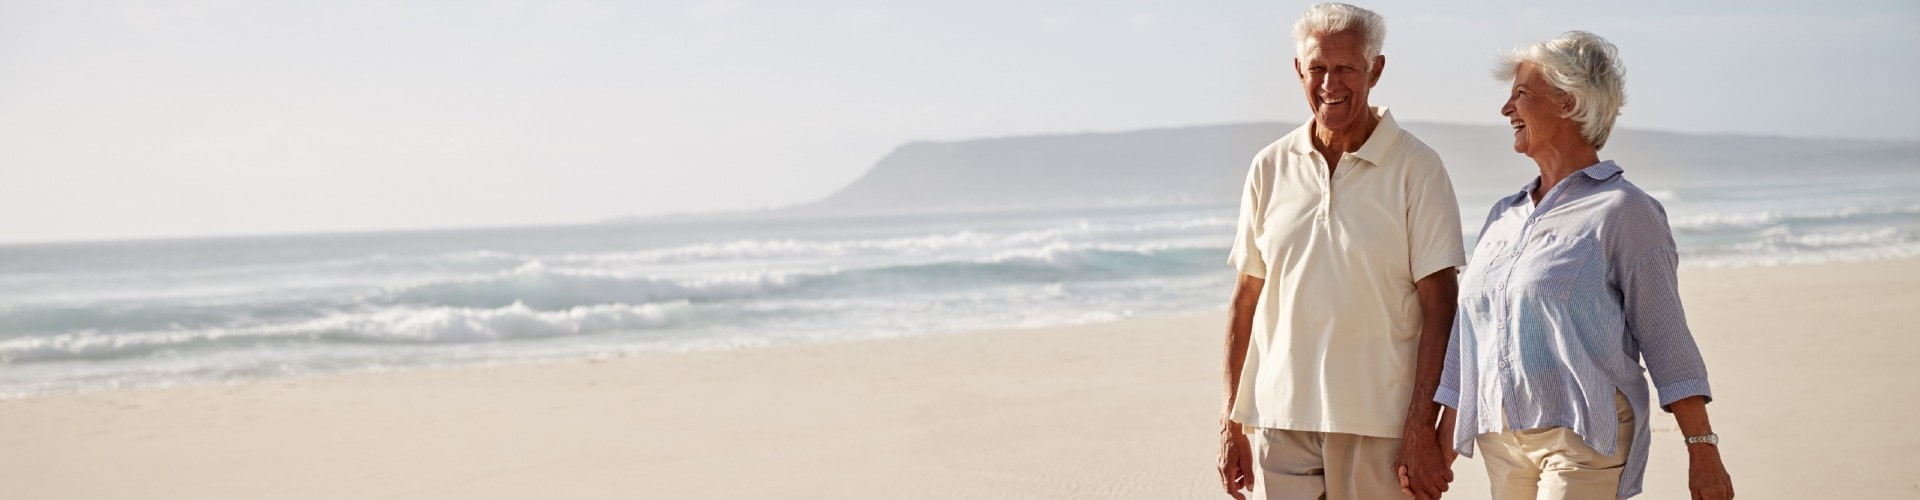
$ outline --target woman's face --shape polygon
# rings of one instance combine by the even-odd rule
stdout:
[[[1532,63],[1523,62],[1518,65],[1509,98],[1501,110],[1502,115],[1508,117],[1514,132],[1514,151],[1532,157],[1537,152],[1546,152],[1550,145],[1570,141],[1584,144],[1586,140],[1580,135],[1580,123],[1565,115],[1572,111],[1574,103],[1571,96],[1561,91],[1547,80],[1538,66]]]

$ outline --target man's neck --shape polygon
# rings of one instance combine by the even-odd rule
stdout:
[[[1314,147],[1327,161],[1329,168],[1329,175],[1336,168],[1343,154],[1356,151],[1362,147],[1379,125],[1380,119],[1369,110],[1362,118],[1344,129],[1337,130],[1324,128],[1318,123],[1317,119],[1312,122],[1312,142]]]

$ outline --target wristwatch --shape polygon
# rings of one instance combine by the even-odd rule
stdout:
[[[1700,443],[1708,444],[1717,447],[1718,441],[1717,434],[1713,433],[1708,433],[1708,434],[1697,436],[1690,436],[1685,438],[1686,445],[1690,445]]]

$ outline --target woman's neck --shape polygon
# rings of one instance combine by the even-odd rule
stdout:
[[[1530,155],[1535,161],[1540,170],[1540,184],[1531,194],[1533,204],[1538,205],[1547,193],[1560,182],[1577,172],[1598,163],[1597,149],[1583,141],[1576,145],[1565,145],[1561,147],[1550,148],[1546,151]]]

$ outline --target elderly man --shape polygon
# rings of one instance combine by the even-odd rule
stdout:
[[[1435,392],[1455,308],[1455,267],[1464,265],[1459,216],[1450,180],[1436,152],[1399,127],[1387,109],[1369,107],[1368,95],[1383,73],[1384,22],[1377,13],[1343,3],[1311,7],[1294,27],[1297,55],[1293,62],[1314,119],[1259,152],[1250,167],[1230,263],[1241,271],[1232,302],[1225,363],[1225,415],[1222,422],[1219,468],[1223,485],[1231,497],[1244,499],[1243,489],[1265,499],[1380,499],[1404,496],[1395,469],[1404,466],[1418,497],[1438,497],[1451,477],[1449,458],[1437,438]]]

